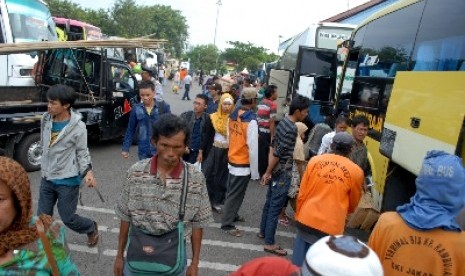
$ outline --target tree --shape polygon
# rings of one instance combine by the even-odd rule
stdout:
[[[266,62],[270,62],[276,60],[277,56],[273,54],[268,54],[266,49],[262,47],[258,47],[249,42],[245,43],[237,41],[229,41],[228,43],[233,47],[225,49],[222,55],[223,59],[228,62],[233,62],[237,64],[237,70],[241,70],[244,68],[248,68],[254,70],[262,63]]]
[[[214,69],[218,69],[218,64],[222,64],[222,60],[220,60],[220,51],[216,46],[212,44],[206,45],[198,45],[192,48],[186,53],[186,57],[190,60],[191,67],[199,70],[203,70],[208,72]]]

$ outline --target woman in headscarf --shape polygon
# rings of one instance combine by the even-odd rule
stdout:
[[[71,262],[68,248],[65,239],[64,226],[58,223],[53,221],[52,217],[45,215],[38,217],[33,217],[32,203],[29,178],[25,170],[16,162],[11,159],[4,157],[0,157],[0,270],[2,275],[24,275],[52,275],[52,267],[56,267],[56,274],[63,275],[80,275],[75,264]],[[39,219],[44,229],[44,238],[49,245],[54,258],[51,262],[47,257],[44,245],[38,231],[38,221]]]
[[[221,212],[221,208],[220,205],[224,204],[228,174],[228,149],[229,147],[227,137],[228,118],[230,114],[234,109],[234,98],[228,93],[224,93],[220,99],[217,112],[210,114],[211,124],[206,125],[207,136],[209,138],[213,145],[202,168],[206,179],[206,183],[209,196],[210,202],[214,211]]]

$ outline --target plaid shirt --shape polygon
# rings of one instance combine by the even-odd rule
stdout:
[[[179,216],[180,198],[182,190],[183,180],[183,167],[181,162],[166,179],[166,184],[156,173],[156,157],[142,160],[133,165],[128,171],[128,178],[123,188],[115,210],[117,215],[121,220],[130,222],[134,226],[149,234],[156,235],[160,235],[171,231],[175,229],[179,220]],[[188,187],[184,220],[186,224],[186,236],[190,236],[191,230],[190,225],[194,228],[203,228],[213,221],[211,208],[206,188],[205,180],[203,174],[195,170],[192,164],[185,163],[188,170]]]

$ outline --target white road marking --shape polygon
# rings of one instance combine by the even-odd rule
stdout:
[[[202,239],[202,245],[207,245],[224,247],[231,248],[247,250],[263,252],[265,250],[264,249],[263,245],[259,245],[240,243],[234,243],[217,240]],[[288,253],[288,255],[292,255],[293,253],[294,252],[290,249],[285,249]]]

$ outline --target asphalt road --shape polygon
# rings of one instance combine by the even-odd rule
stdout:
[[[72,254],[72,259],[77,265],[83,275],[112,275],[114,258],[116,254],[118,240],[119,222],[113,211],[128,168],[137,161],[137,153],[135,145],[131,149],[131,155],[129,159],[122,159],[121,154],[121,143],[116,141],[90,145],[90,152],[92,157],[95,175],[98,182],[98,187],[104,198],[105,202],[101,202],[96,192],[86,187],[82,188],[82,199],[84,206],[78,205],[78,214],[94,219],[99,224],[100,240],[98,246],[94,248],[86,247],[87,237],[67,230],[67,238]],[[251,181],[248,188],[240,213],[247,220],[237,224],[240,229],[244,230],[244,236],[238,238],[229,236],[219,228],[220,216],[214,213],[215,222],[204,230],[199,275],[226,275],[235,270],[242,264],[254,258],[270,255],[263,251],[263,242],[256,237],[266,193],[266,187],[262,187],[256,182]],[[172,94],[170,82],[166,82],[164,99],[170,104],[173,113],[178,114],[192,108],[193,99],[200,89],[195,83],[190,94],[191,101],[181,101],[183,91],[179,91],[179,95]],[[288,251],[292,256],[293,239],[295,232],[295,228],[292,223],[287,227],[279,225],[277,231],[276,242]],[[29,173],[30,175],[34,205],[36,206],[39,194],[40,172]],[[360,231],[350,231],[363,240],[367,240],[367,233]],[[292,210],[289,206],[287,213],[292,217]],[[190,244],[188,244],[188,257],[190,257]],[[54,216],[59,219],[58,213]]]

